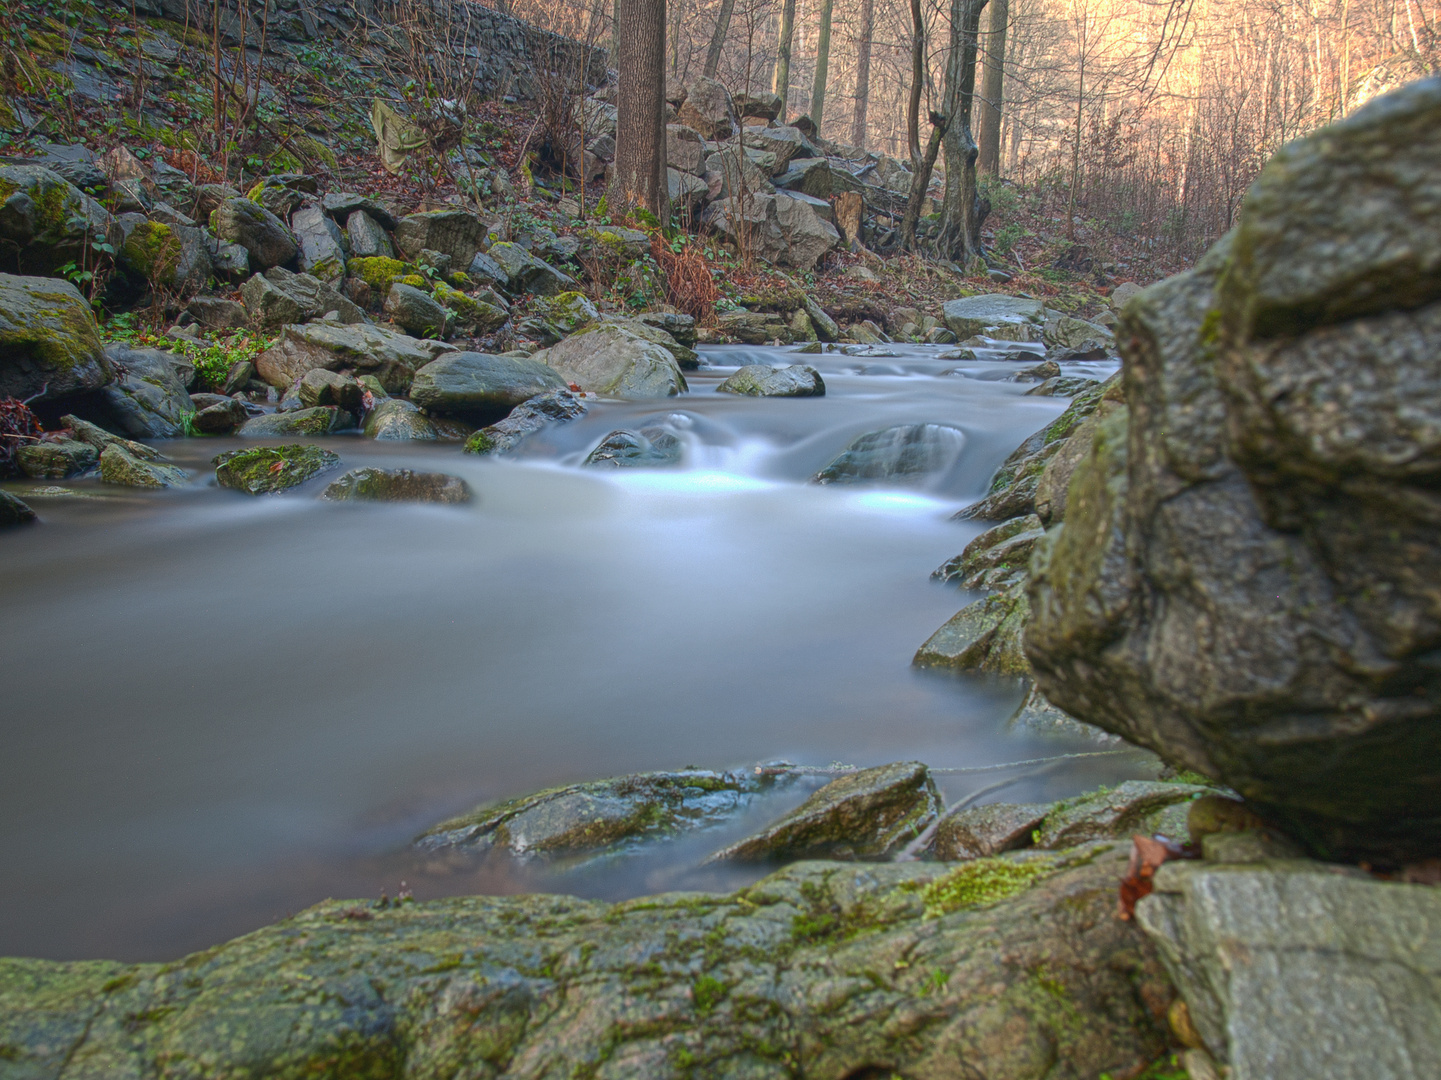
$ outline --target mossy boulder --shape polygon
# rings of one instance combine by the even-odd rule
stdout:
[[[398,469],[361,468],[349,472],[328,485],[321,497],[330,501],[415,502],[457,505],[471,502],[475,496],[464,479],[449,474]]]
[[[699,366],[699,355],[690,347],[682,343],[663,327],[662,320],[648,319],[642,316],[624,317],[608,314],[602,318],[606,323],[617,326],[637,336],[660,346],[669,352],[681,370],[696,370]]]
[[[4,247],[3,259],[19,272],[49,275],[66,263],[93,263],[92,244],[119,241],[119,232],[110,214],[93,199],[49,168],[27,165],[0,165],[0,247]]]
[[[24,399],[56,400],[101,388],[114,378],[90,307],[72,284],[61,279],[0,274],[0,395]]]
[[[394,258],[378,255],[377,256],[352,258],[348,265],[348,272],[363,281],[371,289],[372,295],[378,298],[384,298],[388,293],[392,283],[414,272],[414,266]]]
[[[1189,841],[1188,816],[1192,802],[1214,791],[1211,787],[1184,783],[1145,781],[1126,781],[1112,788],[1106,788],[1055,804],[1038,827],[1034,840],[1036,846],[1049,849],[1062,849],[1097,840],[1127,838],[1136,833],[1146,835],[1161,834],[1179,843]]]
[[[147,488],[165,488],[185,486],[188,481],[188,473],[176,466],[136,457],[116,442],[106,447],[99,457],[99,469],[103,482],[114,485]]]
[[[128,231],[118,253],[123,265],[143,281],[186,293],[193,293],[204,288],[215,271],[204,232],[197,228],[158,221],[142,221]]]
[[[503,326],[509,317],[509,311],[478,297],[473,297],[443,282],[435,282],[431,297],[450,312],[456,325],[473,334],[489,334]]]
[[[349,413],[334,407],[326,406],[300,409],[283,413],[279,412],[254,417],[245,422],[235,434],[250,438],[325,435],[353,425],[354,419]]]
[[[291,489],[339,465],[339,456],[331,451],[313,445],[296,444],[283,446],[258,448],[222,454],[217,460],[216,479],[220,486],[252,495],[273,494]]]
[[[391,286],[383,304],[384,317],[414,337],[445,339],[451,318],[447,309],[438,303],[422,288],[396,280]]]
[[[98,461],[99,453],[94,447],[74,439],[62,439],[55,442],[49,439],[19,447],[15,454],[16,464],[24,475],[36,479],[62,479],[83,473],[94,467]]]
[[[742,368],[722,382],[717,388],[717,392],[756,397],[816,397],[825,395],[825,384],[818,371],[812,367],[797,364],[786,368],[774,368],[769,365],[749,365]]]

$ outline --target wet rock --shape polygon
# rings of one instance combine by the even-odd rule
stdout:
[[[249,413],[244,403],[228,396],[213,394],[193,394],[190,398],[196,410],[191,421],[195,431],[204,434],[229,434],[249,419]]]
[[[968,605],[933,634],[917,651],[912,662],[916,667],[949,669],[962,672],[973,671],[1006,676],[1027,676],[1031,671],[1022,647],[1022,637],[1030,612],[1025,590],[1025,582],[1021,581],[1004,592],[991,595]]]
[[[466,441],[465,449],[467,453],[499,455],[509,454],[526,438],[552,423],[565,423],[583,416],[589,409],[582,398],[568,390],[555,390],[531,398],[515,407],[506,418],[477,432]]]
[[[1048,360],[1039,365],[1017,372],[1010,377],[1008,381],[1021,382],[1045,382],[1061,375],[1061,369],[1057,363]],[[1029,394],[1036,391],[1028,391]]]
[[[343,325],[324,322],[286,326],[278,343],[257,357],[255,364],[258,376],[278,389],[285,390],[311,369],[348,370],[378,378],[387,393],[403,393],[410,387],[415,371],[439,357],[456,351],[454,346],[438,341],[417,339],[387,328],[370,325]]]
[[[317,204],[296,210],[290,220],[299,249],[299,265],[304,272],[334,287],[338,287],[346,274],[346,256],[341,231],[334,221]]]
[[[965,436],[959,429],[939,424],[915,424],[894,427],[867,433],[854,440],[845,451],[817,474],[812,481],[820,484],[876,482],[918,483],[952,468],[964,448]]]
[[[107,427],[133,438],[170,438],[183,435],[194,409],[184,383],[178,376],[170,354],[162,350],[130,347],[115,342],[105,348],[106,355],[118,377],[99,391],[94,399],[96,408]]]
[[[1057,345],[1049,347],[1046,351],[1046,359],[1060,363],[1106,360],[1111,357],[1115,343],[1109,338],[1104,342],[1085,338],[1079,344],[1071,346]]]
[[[767,365],[749,365],[742,368],[717,386],[717,392],[760,397],[801,397],[824,396],[825,385],[818,371],[813,367],[798,365],[778,369]]]
[[[744,774],[695,770],[639,774],[554,788],[507,801],[485,804],[418,837],[415,845],[426,851],[452,847],[477,848],[503,847],[518,855],[592,853],[623,843],[668,835],[723,821],[745,807],[764,784]]]
[[[1187,819],[1191,802],[1198,797],[1211,793],[1212,789],[1192,784],[1133,780],[1056,804],[1047,814],[1038,831],[1035,846],[1050,849],[1062,849],[1098,839],[1123,839],[1137,833],[1148,836],[1158,834],[1180,842],[1188,838]]]
[[[986,294],[947,301],[942,307],[943,317],[947,327],[961,340],[979,335],[995,339],[1027,342],[1041,340],[1041,331],[1045,317],[1044,303],[1039,300],[1031,300],[1000,294]]]
[[[457,352],[443,356],[421,368],[416,374],[410,393],[413,401],[426,409],[454,416],[486,418],[513,407],[538,394],[565,388],[565,380],[554,369],[535,359],[499,356],[474,352]]]
[[[1081,376],[1063,376],[1048,377],[1042,384],[1027,391],[1026,396],[1052,396],[1073,397],[1101,385],[1101,381]]]
[[[399,282],[393,282],[387,294],[383,310],[387,318],[413,336],[421,338],[444,338],[449,321],[448,311],[421,289]]]
[[[537,356],[560,374],[563,384],[574,384],[584,391],[615,397],[646,398],[674,396],[688,389],[685,378],[670,351],[628,328],[612,323],[600,323],[583,329]]]
[[[1431,271],[1399,284],[1397,267],[1441,266],[1434,211],[1419,209],[1416,185],[1435,175],[1437,146],[1415,134],[1441,117],[1441,84],[1433,81],[1380,101],[1288,149],[1264,173],[1231,241],[1222,241],[1190,272],[1154,286],[1127,303],[1119,336],[1128,367],[1128,430],[1099,434],[1071,481],[1064,528],[1036,553],[1033,622],[1026,643],[1046,695],[1067,711],[1233,787],[1266,817],[1327,857],[1402,863],[1436,854],[1441,839],[1441,776],[1427,765],[1441,749],[1437,712],[1441,681],[1433,667],[1441,561],[1432,521],[1438,422],[1434,390],[1441,339],[1441,277]],[[1328,256],[1309,235],[1324,205]],[[1361,181],[1357,160],[1376,163]]]
[[[939,812],[940,798],[925,766],[918,762],[902,762],[864,770],[833,780],[812,794],[802,805],[757,834],[729,846],[712,856],[710,861],[758,861],[807,858],[853,859],[886,859],[895,853],[925,829]]]
[[[251,269],[261,273],[273,267],[286,266],[296,259],[299,249],[294,237],[279,217],[249,199],[236,197],[222,201],[211,216],[211,228],[219,240],[240,245],[247,252]]]
[[[114,435],[95,424],[81,419],[73,415],[66,415],[61,418],[62,425],[71,432],[75,439],[93,447],[99,454],[111,446],[118,446],[131,456],[144,461],[167,461],[160,453],[150,446]]]
[[[1032,846],[1032,834],[1039,826],[1050,808],[1049,804],[1018,804],[996,803],[970,808],[945,818],[939,823],[929,855],[937,860],[950,861],[977,859]]]
[[[664,467],[680,464],[684,447],[673,433],[658,427],[646,427],[637,432],[619,430],[611,432],[585,459],[584,464],[594,466],[617,467]]]
[[[260,326],[273,329],[289,324],[302,323],[335,312],[341,324],[357,324],[366,322],[364,313],[350,300],[325,283],[308,274],[295,274],[283,268],[277,267],[251,277],[241,288],[242,299],[253,321]]]
[[[1047,699],[1030,678],[1024,680],[1025,696],[1004,725],[1007,729],[1030,736],[1061,736],[1070,740],[1083,739],[1101,745],[1115,745],[1121,743],[1119,737],[1076,719],[1058,708]]]
[[[0,528],[4,528],[37,522],[38,517],[30,506],[18,497],[0,488]]]
[[[296,444],[236,451],[223,454],[217,459],[216,479],[219,486],[253,495],[273,494],[292,489],[321,474],[338,466],[340,459],[334,452],[312,445]]]
[[[99,458],[99,467],[101,478],[105,483],[124,486],[155,488],[182,487],[188,482],[188,474],[178,467],[140,458],[131,454],[121,444],[113,443],[102,451]]]
[[[1441,890],[1426,886],[1389,883],[1331,865],[1295,860],[1255,866],[1179,861],[1165,864],[1155,876],[1155,891],[1137,906],[1137,922],[1156,946],[1187,1006],[1190,1018],[1206,1049],[1238,1080],[1301,1080],[1321,1076],[1361,1080],[1373,1077],[1420,1080],[1441,1071],[1441,966],[1431,945],[1441,937]]]
[[[467,267],[480,250],[486,227],[476,215],[462,210],[443,210],[413,214],[401,219],[394,230],[394,245],[405,258],[415,260],[424,249],[449,255],[456,267]]]
[[[53,441],[47,440],[18,447],[15,453],[16,464],[24,475],[37,479],[62,479],[84,473],[96,465],[99,455],[95,448],[78,440],[68,439]]]
[[[0,274],[0,396],[46,400],[60,399],[103,387],[113,377],[89,306],[73,285],[61,279]]]
[[[79,264],[86,258],[88,245],[93,241],[118,240],[112,216],[97,202],[71,183],[48,168],[26,165],[0,165],[0,242],[8,249],[6,262],[29,274],[49,275],[68,262]]]
[[[616,904],[556,895],[461,897],[418,903],[331,901],[175,964],[59,963],[15,958],[0,965],[0,1026],[14,1071],[55,1076],[67,1061],[84,1060],[109,1075],[145,1075],[159,1046],[173,1059],[204,1060],[214,1072],[386,1074],[419,1080],[435,1061],[504,1062],[505,1071],[680,1080],[700,1060],[712,1076],[779,1076],[786,1061],[805,1061],[808,1075],[859,1078],[867,1069],[919,1078],[951,1066],[963,1046],[968,1067],[991,1080],[1032,1080],[1060,1061],[1076,1076],[1138,1074],[1168,1046],[1161,1014],[1171,994],[1158,963],[1135,925],[1114,918],[1115,880],[1125,872],[1126,852],[1119,846],[1070,861],[1015,854],[953,868],[930,863],[852,866],[810,862],[788,868],[734,894],[673,894]]]
[[[309,408],[317,406],[333,405],[357,414],[362,409],[364,389],[354,378],[341,375],[323,368],[316,368],[307,371],[300,381],[298,389],[302,407]]]
[[[932,579],[970,589],[1002,589],[1025,577],[1031,553],[1036,543],[1044,537],[1044,527],[1041,519],[1035,514],[1025,514],[1009,520],[975,537],[959,555],[949,560],[932,573]]]
[[[491,280],[495,272],[485,273],[488,268],[499,268],[502,288],[514,295],[527,292],[543,295],[550,295],[576,289],[576,282],[572,278],[514,243],[502,242],[492,245],[484,255],[472,260],[470,276],[479,280]],[[489,267],[483,266],[478,273],[473,265],[482,259],[489,261]]]
[[[315,407],[275,413],[251,418],[235,433],[242,437],[276,437],[325,435],[352,425],[355,421],[348,413],[333,407]]]
[[[397,469],[360,468],[349,472],[331,483],[322,494],[323,500],[338,501],[422,502],[456,505],[468,503],[474,498],[469,486],[463,479],[448,474]]]
[[[365,420],[363,434],[368,438],[384,441],[435,441],[441,436],[433,421],[428,417],[413,403],[404,399],[389,398],[378,403]]]

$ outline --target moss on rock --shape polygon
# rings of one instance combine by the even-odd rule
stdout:
[[[323,472],[336,467],[340,459],[335,453],[313,445],[298,444],[285,446],[257,448],[226,454],[217,459],[216,480],[220,486],[254,495],[278,493],[297,486]]]

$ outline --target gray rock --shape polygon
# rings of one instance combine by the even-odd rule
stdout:
[[[384,441],[435,441],[441,436],[434,423],[413,403],[404,399],[388,398],[378,403],[365,420],[363,434],[368,438]]]
[[[1359,872],[1297,859],[1252,866],[1179,861],[1165,864],[1154,877],[1155,891],[1137,905],[1137,921],[1156,947],[1187,1004],[1191,1021],[1212,1056],[1229,1067],[1232,1080],[1421,1080],[1441,1074],[1441,890],[1425,886],[1381,882]]]
[[[72,284],[61,279],[0,274],[0,396],[28,399],[55,400],[98,389],[111,381],[112,375],[89,305]]]
[[[66,415],[61,418],[62,425],[71,432],[74,438],[91,446],[101,453],[112,446],[118,446],[131,456],[143,461],[157,461],[162,462],[167,460],[155,449],[145,444],[128,440],[112,434],[95,424],[81,419],[73,415]]]
[[[1048,378],[1039,385],[1027,391],[1025,396],[1050,396],[1073,397],[1101,385],[1100,381],[1086,377],[1061,375]]]
[[[960,429],[939,424],[911,424],[865,433],[852,441],[840,455],[816,474],[812,482],[823,484],[846,484],[871,482],[918,483],[950,469],[960,457],[965,444],[965,435]]]
[[[671,205],[679,212],[694,214],[697,208],[709,198],[710,186],[704,179],[698,176],[672,168],[667,168],[667,189]]]
[[[678,366],[685,371],[699,368],[700,356],[692,349],[679,343],[673,336],[654,321],[639,317],[631,318],[608,315],[603,320],[660,346],[670,353]]]
[[[198,228],[177,224],[165,224],[158,221],[141,221],[128,228],[123,222],[121,230],[123,238],[118,254],[121,264],[145,281],[183,293],[193,293],[206,287],[214,273],[207,235]]]
[[[347,219],[346,230],[352,257],[379,257],[394,258],[396,253],[389,237],[384,228],[366,211],[358,209],[352,212]]]
[[[249,412],[243,402],[227,396],[218,394],[191,394],[191,400],[196,410],[192,418],[193,429],[204,434],[229,434],[249,419]]]
[[[924,830],[940,811],[940,798],[926,767],[918,762],[903,762],[858,771],[825,784],[796,809],[757,834],[729,846],[712,856],[710,861],[754,861],[807,858],[850,859],[885,859],[895,854]]]
[[[584,460],[584,465],[618,468],[649,467],[666,467],[680,464],[684,447],[674,434],[660,427],[645,427],[636,432],[621,430],[611,432]]]
[[[469,453],[503,455],[510,453],[526,438],[550,424],[566,423],[583,415],[589,410],[583,399],[566,388],[537,395],[516,406],[506,418],[475,433],[466,442],[465,451]]]
[[[774,340],[789,344],[791,337],[789,325],[780,315],[774,313],[752,312],[743,309],[722,313],[717,320],[717,328],[726,338],[748,344],[770,345]]]
[[[72,439],[57,441],[43,441],[20,446],[15,453],[16,464],[24,475],[37,479],[62,479],[84,473],[96,465],[99,455],[98,451],[88,444]]]
[[[148,348],[131,348],[117,343],[107,346],[105,351],[113,369],[125,373],[98,392],[97,402],[108,427],[132,438],[172,438],[185,433],[187,420],[194,411],[186,386],[179,378],[167,352]]]
[[[199,325],[214,329],[243,328],[249,325],[249,314],[244,306],[239,302],[218,297],[205,296],[192,299],[187,305],[186,311]]]
[[[742,368],[722,382],[717,388],[717,392],[754,396],[797,397],[824,396],[825,386],[819,373],[813,367],[797,365],[781,369],[773,368],[768,365],[749,365]]]
[[[0,489],[0,528],[29,524],[36,522],[38,518],[32,508],[21,499],[5,490]]]
[[[1061,736],[1071,741],[1082,739],[1101,745],[1113,746],[1122,742],[1118,737],[1076,719],[1058,708],[1047,699],[1029,678],[1024,681],[1026,692],[1020,704],[1005,722],[1005,728],[1026,736]]]
[[[216,460],[216,479],[219,486],[252,495],[275,494],[294,488],[317,476],[338,466],[340,459],[334,452],[313,445],[296,444],[235,451],[220,455]]]
[[[331,501],[427,502],[459,506],[473,500],[473,492],[462,478],[447,474],[371,468],[362,468],[348,472],[327,486],[321,497]]]
[[[410,393],[412,400],[428,410],[454,416],[484,418],[511,409],[537,394],[566,387],[565,380],[554,369],[535,359],[506,357],[474,352],[457,352],[440,357],[417,371]]]
[[[91,241],[119,240],[113,218],[101,205],[51,169],[29,165],[0,165],[0,242],[9,250],[7,261],[14,260],[23,272],[49,276],[67,262],[82,263],[87,256],[86,250]]]
[[[1188,839],[1187,817],[1191,801],[1213,790],[1193,784],[1133,780],[1056,804],[1048,812],[1035,840],[1035,846],[1048,849],[1061,849],[1100,839],[1123,839],[1137,833],[1145,835],[1161,834],[1175,841]]]
[[[362,409],[364,389],[354,377],[347,377],[323,368],[314,368],[303,374],[298,387],[299,397],[303,408],[328,405],[333,405],[357,414]]]
[[[694,129],[682,124],[669,124],[666,129],[667,165],[678,171],[699,176],[705,172],[705,139]]]
[[[347,222],[347,229],[355,213],[362,212],[386,230],[393,230],[398,224],[397,220],[385,205],[371,198],[353,193],[326,193],[321,200],[321,205],[324,211],[338,222]]]
[[[241,245],[220,240],[210,234],[205,234],[205,240],[214,273],[219,280],[233,283],[247,280],[252,270],[249,253]]]
[[[687,88],[685,99],[676,113],[676,121],[693,129],[707,140],[720,141],[731,138],[738,124],[734,106],[729,92],[723,84],[714,79],[703,76],[693,81]]]
[[[277,267],[251,277],[241,288],[242,299],[255,324],[272,329],[294,323],[302,323],[335,312],[339,315],[339,322],[347,325],[366,322],[365,315],[356,305],[329,285],[306,273],[299,274]]]
[[[423,250],[435,251],[450,256],[456,267],[468,266],[480,250],[485,232],[485,225],[477,216],[469,212],[456,209],[413,214],[405,217],[396,226],[393,239],[397,249],[406,259],[415,260]]]
[[[838,340],[841,335],[839,326],[820,306],[811,296],[804,295],[804,309],[812,324],[820,340],[831,342]]]
[[[259,377],[282,391],[287,389],[308,370],[319,367],[334,371],[350,370],[359,375],[375,375],[389,394],[406,393],[416,370],[440,356],[456,351],[454,346],[438,341],[417,339],[383,327],[368,325],[341,325],[330,322],[286,326],[277,344],[259,355],[255,363]]]
[[[736,198],[719,198],[708,206],[704,218],[705,223],[733,241],[744,232],[757,255],[773,263],[810,271],[820,258],[839,243],[839,234],[833,225],[823,219],[807,201],[780,194],[762,194]]]
[[[998,525],[974,538],[959,555],[949,560],[932,573],[932,579],[970,589],[1002,589],[1023,579],[1027,572],[1030,556],[1035,546],[1044,536],[1044,524],[1036,514],[1024,514]]]
[[[296,259],[300,249],[289,229],[275,214],[246,198],[230,198],[220,203],[210,218],[212,230],[219,240],[240,245],[248,252],[250,268],[258,272],[289,264]]]
[[[807,141],[798,129],[790,126],[772,126],[762,128],[746,127],[741,138],[744,146],[773,154],[775,159],[774,174],[778,175],[786,171],[791,160],[813,152]]]
[[[317,204],[296,210],[290,220],[299,249],[299,265],[303,271],[332,286],[338,286],[345,276],[346,258],[341,231],[332,219]]]
[[[1144,289],[1134,282],[1121,282],[1110,293],[1109,301],[1114,311],[1119,312],[1131,298],[1141,293]]]
[[[387,318],[413,336],[424,338],[444,338],[449,321],[447,309],[443,307],[422,290],[399,282],[393,282],[385,299],[383,312]]]
[[[1074,350],[1088,355],[1069,357],[1073,359],[1090,359],[1093,351],[1100,347],[1103,357],[1105,346],[1114,344],[1114,337],[1109,328],[1070,316],[1048,313],[1042,331],[1042,340],[1049,350]]]
[[[697,344],[696,322],[693,316],[672,312],[644,312],[634,317],[635,320],[664,331],[679,344],[692,348]]]
[[[943,818],[938,827],[929,853],[933,858],[943,861],[967,860],[987,857],[1032,846],[1034,833],[1050,809],[1049,804],[1017,804],[995,803],[971,808]]]
[[[774,122],[785,109],[785,101],[781,94],[763,91],[757,92],[743,91],[733,96],[733,105],[741,118],[752,117]],[[747,126],[746,131],[758,130]]]
[[[918,667],[1017,677],[1029,676],[1030,668],[1022,647],[1022,635],[1030,615],[1024,580],[1000,593],[988,596],[965,607],[933,634],[917,651],[911,663]]]
[[[942,307],[943,317],[947,327],[961,340],[977,335],[1003,340],[1022,341],[1039,341],[1045,317],[1044,303],[1039,300],[1019,298],[1001,294],[986,294],[947,301]]]
[[[99,458],[99,469],[103,482],[114,485],[151,488],[183,487],[188,482],[188,474],[178,467],[140,458],[129,453],[126,448],[118,443],[113,443],[102,451]]]
[[[670,351],[631,330],[613,323],[601,323],[581,330],[538,356],[561,376],[561,385],[573,384],[585,391],[614,397],[645,398],[674,396],[688,389],[684,376]]]
[[[768,171],[761,169],[748,155],[740,153],[732,146],[707,155],[703,172],[708,188],[708,197],[712,200],[744,197],[748,198],[766,194],[774,194],[776,189],[769,179]]]
[[[284,437],[325,435],[352,425],[354,419],[347,413],[334,407],[315,407],[263,415],[251,418],[235,433],[242,437]]]
[[[514,295],[527,292],[545,296],[576,289],[576,281],[513,242],[501,242],[492,245],[484,258],[491,266],[477,269],[475,263],[482,261],[478,258],[470,261],[473,279],[485,281],[493,279],[495,267],[503,276],[501,286]]]

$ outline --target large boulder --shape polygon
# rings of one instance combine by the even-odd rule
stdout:
[[[565,388],[565,380],[554,369],[537,359],[501,356],[475,352],[456,352],[441,357],[418,370],[410,389],[412,401],[430,411],[461,417],[489,418],[506,411],[539,394]]]
[[[389,394],[404,393],[409,387],[416,370],[443,354],[455,351],[455,347],[439,341],[418,339],[383,327],[368,325],[343,325],[327,322],[285,326],[279,342],[255,358],[258,377],[283,391],[314,367],[374,375]]]
[[[401,398],[387,398],[378,403],[365,419],[363,433],[365,437],[383,441],[433,441],[440,438],[440,434],[434,422],[412,402]]]
[[[351,255],[356,258],[395,258],[395,251],[390,238],[383,227],[367,211],[356,209],[349,215],[346,225],[346,236],[349,242]]]
[[[277,266],[262,274],[254,274],[241,288],[242,299],[253,321],[259,326],[274,329],[290,323],[302,323],[335,312],[341,324],[365,323],[365,315],[354,303],[324,282],[307,273],[296,274]]]
[[[948,328],[962,341],[974,336],[981,335],[1000,340],[1027,342],[1040,341],[1045,318],[1045,309],[1043,301],[1000,294],[987,294],[948,300],[942,307],[943,317]]]
[[[799,365],[783,368],[774,368],[769,365],[747,365],[726,379],[717,388],[717,392],[758,397],[802,397],[823,396],[825,392],[824,381],[814,367]]]
[[[262,272],[273,267],[284,266],[295,260],[300,249],[288,227],[274,214],[247,198],[226,198],[211,215],[211,229],[221,241],[237,244],[247,251],[252,271]]]
[[[0,396],[48,400],[59,399],[104,387],[113,377],[91,309],[74,285],[58,278],[0,275]]]
[[[693,81],[687,89],[685,99],[676,113],[676,121],[695,130],[706,140],[721,141],[728,139],[733,135],[737,125],[737,119],[730,93],[723,84],[714,79],[703,76]]]
[[[841,454],[816,474],[812,481],[822,484],[874,483],[878,482],[917,483],[949,470],[960,457],[966,442],[965,434],[959,428],[936,424],[909,424],[865,433],[851,442]]]
[[[186,387],[177,374],[169,353],[149,348],[130,348],[120,344],[112,344],[105,349],[113,369],[124,374],[98,392],[98,404],[108,428],[131,438],[171,438],[185,434],[189,420],[196,412]]]
[[[581,390],[616,397],[645,398],[673,396],[688,390],[685,378],[671,353],[665,348],[624,327],[610,323],[601,323],[581,330],[537,356],[559,373],[565,383],[576,384]]]
[[[124,239],[118,254],[125,266],[145,280],[180,292],[193,294],[206,287],[215,270],[206,235],[201,229],[181,224],[168,224],[153,220],[139,222],[132,228],[122,228]]]
[[[92,243],[116,239],[113,218],[101,205],[70,182],[46,167],[23,165],[0,165],[0,245],[4,262],[25,273],[50,274],[68,262],[84,263]]]
[[[750,243],[752,252],[773,263],[809,271],[823,255],[839,244],[840,236],[834,225],[824,220],[810,203],[782,192],[719,199],[708,206],[704,216],[705,223],[735,243]]]
[[[476,432],[466,441],[465,452],[500,456],[510,453],[524,440],[549,425],[566,423],[582,416],[589,410],[583,398],[564,388],[537,395],[518,405],[502,420]]]
[[[396,227],[393,239],[396,247],[404,257],[413,261],[424,251],[432,251],[450,256],[456,268],[467,267],[481,248],[486,228],[478,216],[466,211],[454,209],[417,213],[402,218]]]
[[[310,205],[295,211],[291,218],[291,224],[299,249],[299,265],[303,271],[332,286],[338,286],[346,274],[346,255],[342,233],[336,222],[317,205]],[[378,254],[372,251],[365,254]]]
[[[471,276],[480,280],[498,280],[502,288],[515,295],[528,292],[540,295],[552,295],[577,288],[574,279],[514,243],[506,241],[493,244],[487,252],[470,260]]]
[[[1235,230],[1192,270],[1146,290],[1127,304],[1118,334],[1127,368],[1126,411],[1104,424],[1069,484],[1064,523],[1035,554],[1027,651],[1046,696],[1064,710],[1233,787],[1262,815],[1322,855],[1394,863],[1441,853],[1441,672],[1433,661],[1441,632],[1441,547],[1436,538],[1436,489],[1441,474],[1441,146],[1431,134],[1441,125],[1441,79],[1419,82],[1280,152],[1256,182]]]
[[[666,142],[667,146],[667,166],[683,173],[699,176],[705,173],[706,148],[705,139],[695,129],[682,124],[669,124],[667,128]]]
[[[450,319],[447,309],[437,302],[423,290],[401,282],[393,282],[387,294],[383,308],[384,315],[393,323],[415,337],[428,338],[445,338]]]

